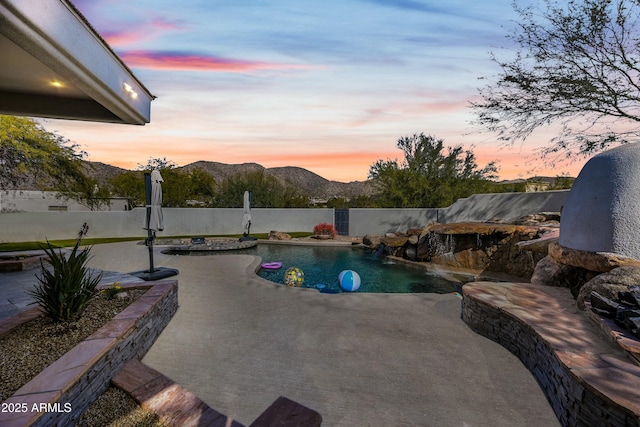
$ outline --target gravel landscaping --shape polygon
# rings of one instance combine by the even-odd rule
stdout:
[[[43,315],[16,328],[0,338],[0,352],[3,356],[0,360],[0,402],[8,398],[45,368],[104,325],[108,321],[145,293],[146,289],[134,289],[126,291],[126,296],[109,299],[104,292],[98,292],[89,303],[79,320],[66,323],[53,323]],[[153,413],[140,408],[138,404],[124,392],[111,386],[85,413],[80,425],[149,426],[159,427],[163,425]]]

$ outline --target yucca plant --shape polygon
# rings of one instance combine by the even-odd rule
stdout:
[[[90,254],[90,247],[79,250],[80,242],[88,230],[86,222],[80,231],[75,245],[68,257],[61,250],[56,251],[47,239],[47,247],[42,247],[49,259],[41,262],[41,274],[37,276],[38,282],[35,289],[29,292],[35,299],[34,304],[39,304],[47,316],[55,322],[71,321],[78,318],[96,291],[96,287],[101,279],[101,274],[92,277],[89,269],[86,265]]]

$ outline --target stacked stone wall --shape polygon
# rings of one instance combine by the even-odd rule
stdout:
[[[517,356],[536,378],[560,422],[564,426],[623,426],[638,425],[638,417],[625,407],[615,403],[603,396],[579,378],[560,360],[558,355],[547,342],[522,320],[493,306],[483,303],[469,296],[465,296],[462,307],[462,319],[476,332],[500,344]]]
[[[107,323],[99,330],[48,367],[4,402],[27,404],[30,409],[34,403],[60,403],[60,407],[64,408],[65,403],[70,404],[71,411],[33,412],[6,414],[0,414],[0,424],[44,426],[59,425],[73,425],[85,411],[108,387],[112,378],[129,360],[141,358],[149,349],[177,311],[178,305],[178,286],[176,280],[155,283],[146,293]],[[132,284],[123,288],[136,286]]]

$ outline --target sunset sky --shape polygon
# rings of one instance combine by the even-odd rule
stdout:
[[[502,180],[544,174],[554,176],[565,172],[576,176],[584,161],[561,168],[532,170],[531,153],[545,138],[534,136],[523,145],[501,148],[493,136],[473,127],[469,101],[478,95],[478,88],[499,71],[490,59],[490,52],[508,54],[507,30],[513,27],[516,16],[511,7],[511,0],[488,0],[480,2],[465,0],[343,0],[339,1],[301,0],[74,0],[78,8],[157,99],[151,103],[151,123],[143,127],[46,119],[44,126],[79,144],[91,159],[131,169],[151,158],[164,157],[181,166],[202,159],[230,163],[256,162],[268,167],[299,165],[334,181],[366,180],[370,165],[377,160],[402,156],[395,143],[400,137],[422,132],[444,139],[447,146],[461,144],[475,153],[480,166],[497,159]]]

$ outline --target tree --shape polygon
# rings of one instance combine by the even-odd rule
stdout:
[[[112,178],[110,183],[115,193],[126,198],[130,207],[145,206],[145,194],[144,173],[156,169],[160,171],[163,178],[163,207],[185,207],[194,204],[212,207],[215,195],[215,179],[205,171],[199,168],[189,171],[177,167],[174,162],[165,158],[150,158],[145,165],[138,164],[138,171],[125,171]]]
[[[109,195],[107,190],[97,188],[96,181],[85,174],[82,159],[86,155],[63,137],[54,133],[46,131],[40,124],[29,118],[0,115],[0,187],[7,189],[15,189],[27,186],[44,190],[50,190],[58,192],[62,198],[73,199],[93,209],[109,203]]]
[[[145,206],[145,189],[144,176],[142,171],[125,171],[111,178],[109,182],[112,188],[114,193],[127,200],[128,207],[132,209],[137,206]]]
[[[475,156],[472,151],[463,149],[460,145],[447,148],[447,155],[443,154],[444,141],[422,133],[400,138],[397,142],[397,147],[403,151],[404,161],[400,163],[396,160],[379,160],[370,167],[369,177],[375,180],[381,192],[378,197],[381,207],[443,207],[449,205],[459,198],[479,192],[491,184],[488,180],[496,177],[497,169],[493,161],[480,170],[476,163]]]
[[[550,162],[579,155],[585,156],[615,145],[626,143],[640,134],[640,2],[632,0],[544,0],[544,11],[519,5],[514,1],[513,6],[521,21],[508,36],[518,47],[514,58],[507,60],[493,59],[502,69],[496,81],[480,89],[481,100],[471,104],[477,116],[477,123],[498,134],[499,138],[508,143],[523,141],[535,131],[554,125],[558,126],[558,132],[539,153]]]
[[[280,208],[289,207],[308,207],[308,198],[302,195],[296,190],[294,186],[282,184],[272,175],[266,173],[262,170],[233,175],[226,179],[222,184],[218,193],[216,206],[221,207],[243,207],[243,196],[245,191],[252,191],[252,207]]]

